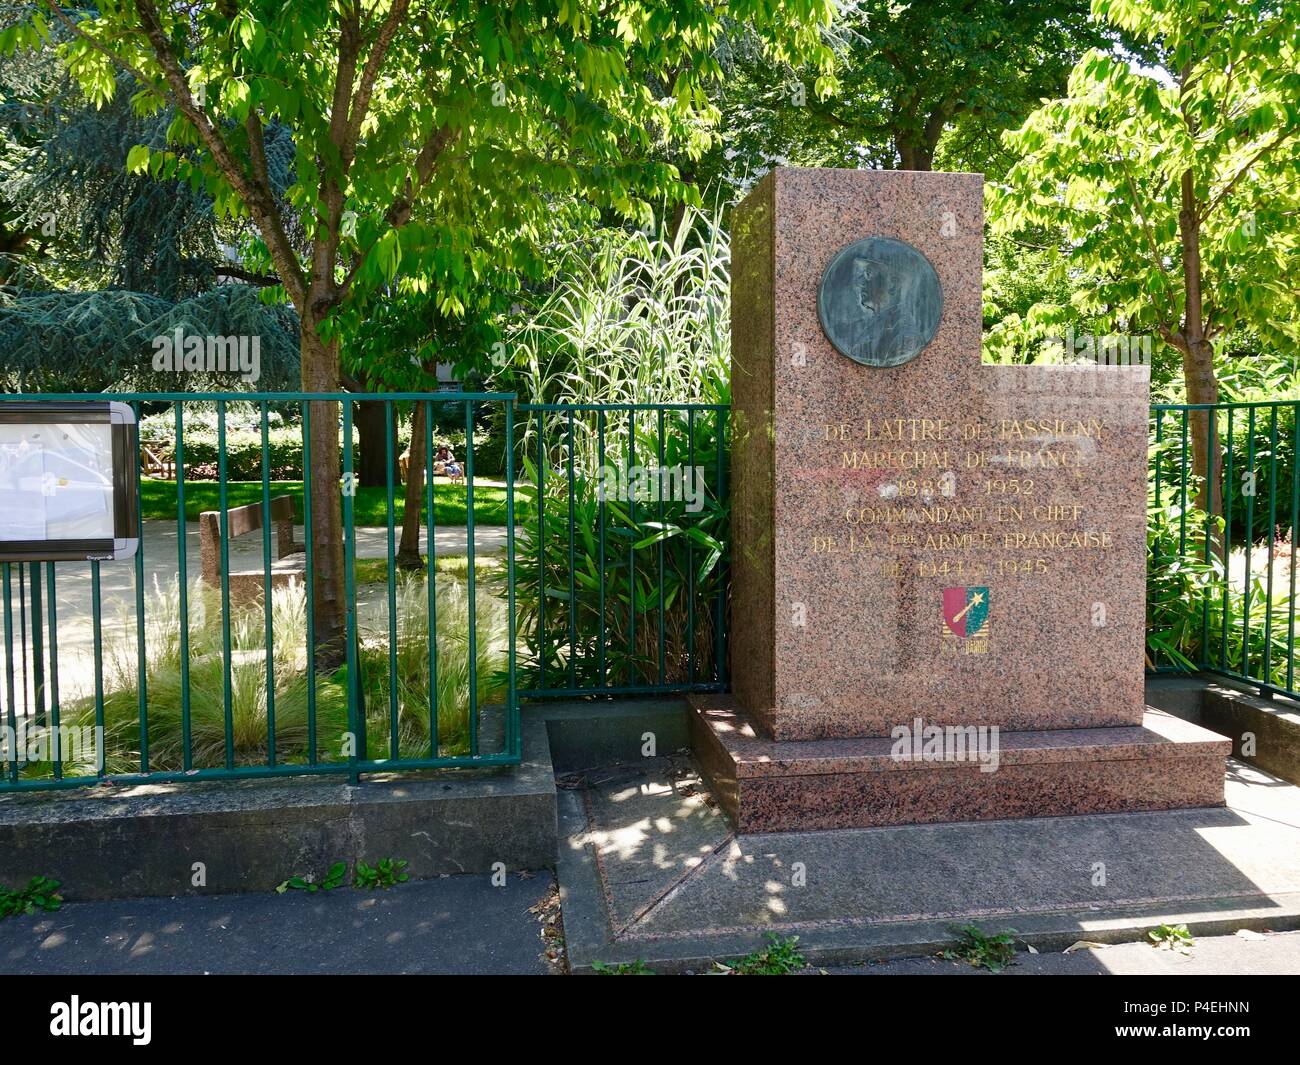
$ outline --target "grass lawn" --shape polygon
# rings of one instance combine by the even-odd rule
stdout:
[[[355,580],[359,584],[387,584],[388,559],[357,559],[354,565]],[[436,556],[435,563],[436,574],[451,575],[465,580],[468,573],[468,559],[466,555]],[[494,556],[474,559],[476,579],[490,577],[504,567],[504,559]],[[396,568],[395,574],[399,581],[405,572]],[[427,575],[427,568],[423,566],[416,576]]]
[[[141,482],[141,509],[144,520],[176,520],[176,481],[143,478]],[[466,488],[436,479],[434,486],[434,520],[439,526],[465,526],[467,519]],[[504,486],[477,483],[474,490],[475,523],[486,526],[504,526],[506,522],[506,492]],[[359,487],[354,500],[355,523],[364,526],[383,526],[387,524],[387,491],[385,487]],[[186,520],[196,521],[201,511],[218,509],[219,487],[217,482],[186,480],[185,485]],[[231,507],[263,501],[261,481],[229,481],[227,485],[227,504]],[[272,481],[269,486],[272,497],[288,494],[293,497],[297,522],[303,521],[302,481]],[[519,485],[515,491],[516,513],[533,498],[533,488]],[[400,526],[402,515],[403,487],[394,486],[394,523]],[[427,522],[427,491],[422,493],[421,522]]]

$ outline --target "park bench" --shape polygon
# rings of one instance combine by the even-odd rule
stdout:
[[[270,565],[272,588],[287,587],[305,575],[304,548],[293,541],[293,502],[291,496],[279,496],[270,500],[270,515],[273,526],[272,559],[263,562]],[[222,573],[221,538],[221,511],[203,511],[199,517],[199,528],[203,582],[213,587],[220,588]],[[263,595],[265,584],[265,571],[260,567],[252,570],[233,570],[228,574],[231,603],[248,603]],[[263,526],[263,507],[260,502],[226,509],[228,539],[262,530]]]
[[[140,449],[142,472],[145,476],[170,480],[176,477],[176,466],[174,460],[161,456],[147,445],[142,444]]]

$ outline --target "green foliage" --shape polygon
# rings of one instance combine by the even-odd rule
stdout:
[[[225,436],[226,477],[231,481],[258,481],[260,486],[263,465],[262,436],[260,430],[250,429],[228,429]],[[269,478],[274,481],[302,480],[303,435],[301,426],[269,428],[266,441]],[[218,479],[220,454],[216,427],[192,427],[187,423],[184,442],[185,480],[214,480]],[[176,449],[174,429],[170,435],[147,436],[142,432],[141,438],[160,459],[174,462]]]
[[[219,9],[182,11],[143,0],[143,10],[100,4],[63,51],[68,68],[93,103],[108,103],[118,87],[115,67],[131,66],[143,84],[133,102],[138,115],[153,115],[174,104],[182,113],[169,125],[167,146],[140,143],[129,153],[128,170],[191,184],[211,197],[218,218],[253,218],[261,239],[245,248],[250,264],[274,268],[301,312],[310,280],[328,280],[334,290],[311,314],[339,310],[344,321],[354,299],[404,283],[435,292],[438,312],[460,317],[485,284],[508,282],[511,271],[536,272],[557,201],[575,200],[640,221],[661,194],[688,195],[673,167],[646,159],[651,147],[671,143],[692,156],[707,147],[715,114],[705,91],[721,74],[711,49],[723,32],[723,11],[697,0],[671,5],[632,3],[609,7],[554,2],[470,3],[451,10],[416,0],[410,9],[386,2],[368,9],[267,2],[231,15]],[[772,61],[831,62],[817,31],[831,16],[828,0],[741,0],[726,7],[725,16],[751,25]],[[312,248],[307,256],[283,236],[285,211],[276,209],[258,160],[265,132],[278,126],[293,130],[292,179],[283,194]],[[652,92],[648,80],[660,80],[668,92]],[[201,110],[194,100],[199,88],[207,89]]]
[[[0,170],[0,279],[28,290],[109,288],[153,294],[173,302],[191,297],[213,285],[216,267],[227,264],[219,244],[233,241],[231,232],[219,233],[208,199],[185,184],[128,173],[126,164],[132,144],[164,145],[172,114],[135,115],[130,100],[138,86],[128,74],[118,74],[118,93],[102,108],[88,101],[67,74],[56,50],[71,38],[70,30],[56,21],[41,32],[22,22],[23,9],[12,5],[0,12]]]
[[[531,687],[546,679],[546,686],[590,687],[707,681],[713,677],[717,635],[716,597],[725,591],[730,505],[718,497],[717,463],[727,461],[724,441],[719,439],[719,419],[714,412],[667,412],[660,440],[656,415],[616,413],[575,418],[572,481],[569,476],[567,424],[545,431],[542,516],[537,505],[516,506],[516,594],[520,631],[529,652],[523,667]],[[635,465],[700,470],[701,510],[692,513],[684,500],[658,502],[615,499],[617,483],[633,484],[628,471]],[[538,466],[532,458],[524,459],[527,480],[538,484]],[[602,467],[600,449],[602,424],[607,447]],[[595,471],[603,467],[611,474],[607,480]],[[629,432],[635,463],[628,459]]]
[[[1173,442],[1152,445],[1147,510],[1146,650],[1148,668],[1171,666],[1186,670],[1196,670],[1196,657],[1200,652],[1199,639],[1203,629],[1203,607],[1212,590],[1222,588],[1223,570],[1217,554],[1211,550],[1207,561],[1204,550],[1206,525],[1204,512],[1196,509],[1192,492],[1185,503],[1180,492],[1171,488],[1168,477],[1181,458]],[[1158,496],[1155,472],[1162,469],[1165,482]],[[1193,532],[1190,541],[1185,530]]]
[[[1279,353],[1262,350],[1261,343],[1257,335],[1243,329],[1227,339],[1235,344],[1224,343],[1225,350],[1220,357],[1218,375],[1222,401],[1229,402],[1300,401],[1300,361],[1294,349]],[[1179,402],[1179,397],[1171,397],[1172,402]]]
[[[1180,351],[1202,331],[1211,341],[1241,327],[1253,328],[1267,345],[1286,350],[1297,341],[1293,278],[1300,263],[1292,222],[1300,199],[1300,7],[1239,0],[1094,0],[1094,12],[1115,30],[1131,36],[1154,55],[1150,65],[1140,65],[1122,53],[1090,52],[1073,67],[1066,96],[1046,103],[1004,140],[1018,158],[1003,184],[991,188],[989,211],[992,233],[1007,235],[1033,230],[1053,234],[1068,250],[1070,267],[1078,275],[1072,305],[1080,314],[1104,316],[1118,332],[1161,336]],[[1188,283],[1182,269],[1185,239],[1199,239],[1199,268]],[[1167,347],[1163,359],[1176,371],[1178,357]]]
[[[960,940],[956,946],[942,952],[941,956],[950,960],[963,960],[975,967],[981,967],[995,973],[1000,972],[1013,962],[1015,951],[1015,929],[1010,929],[990,936],[973,923],[953,928]]]
[[[1147,935],[1154,947],[1188,953],[1195,943],[1194,938],[1185,924],[1173,926],[1163,923],[1148,931]]]
[[[408,862],[392,858],[380,859],[373,867],[359,858],[356,863],[353,886],[359,889],[373,890],[378,889],[387,889],[409,879],[409,875],[405,870]]]
[[[189,729],[193,766],[224,766],[226,737],[221,592],[195,581],[188,592],[188,692],[182,662],[179,592],[175,579],[169,585],[157,586],[146,596],[145,670],[150,768],[155,771],[184,770],[185,698],[188,694]],[[301,586],[273,590],[272,604],[275,741],[278,762],[301,763],[308,761],[310,726],[305,653],[306,609]],[[264,618],[260,607],[231,609],[231,743],[235,765],[266,764],[268,757],[268,692]],[[104,719],[104,760],[107,773],[140,771],[140,674],[136,636],[133,623],[105,640]],[[315,700],[316,757],[323,762],[342,758],[343,736],[348,729],[347,690],[340,677],[318,677]],[[65,704],[63,721],[85,727],[95,726],[95,698],[87,697]],[[64,767],[67,773],[95,772],[93,763]]]
[[[1088,19],[1088,0],[1047,0],[1010,4],[994,0],[929,0],[925,3],[900,4],[885,0],[863,0],[840,7],[824,38],[837,57],[834,82],[813,69],[772,63],[738,31],[720,54],[730,76],[720,98],[724,130],[721,149],[704,160],[704,174],[743,188],[779,160],[792,165],[916,169],[974,170],[995,176],[1004,172],[1011,160],[998,141],[1000,131],[1018,125],[1041,101],[1062,91],[1072,63],[1089,47],[1102,43],[1102,34]]]
[[[1229,478],[1228,457],[1224,457],[1224,512],[1230,516],[1229,526],[1232,542],[1238,545],[1265,543],[1283,534],[1291,525],[1291,503],[1293,480],[1295,473],[1296,409],[1294,405],[1281,404],[1276,406],[1241,409],[1233,411],[1230,439],[1227,416],[1221,412],[1217,429],[1231,453],[1231,474]]]
[[[730,357],[730,247],[718,207],[708,214],[689,209],[672,237],[602,228],[565,250],[556,286],[542,298],[525,304],[516,326],[507,334],[506,363],[494,377],[499,387],[518,392],[524,401],[534,403],[726,402],[729,395]]]
[[[798,948],[799,937],[783,937],[770,932],[767,937],[767,948],[753,952],[726,965],[719,965],[715,971],[733,975],[789,975],[806,967],[807,962]]]
[[[44,392],[132,390],[136,391],[235,390],[256,387],[267,391],[295,386],[299,373],[297,316],[283,306],[266,305],[251,286],[231,284],[176,301],[148,293],[119,290],[80,292],[28,292],[7,296],[0,290],[0,386],[9,391]],[[245,383],[237,372],[173,371],[155,368],[154,337],[172,337],[178,328],[187,336],[259,337],[259,381]]]
[[[470,663],[474,662],[477,707],[503,699],[506,685],[508,623],[503,590],[490,583],[476,584],[475,649],[471,655],[469,636],[470,601],[466,581],[441,568],[436,574],[436,661],[437,755],[462,754],[470,748]],[[405,757],[428,757],[433,753],[430,726],[430,646],[427,584],[423,575],[402,572],[396,576],[395,593],[399,623],[393,664],[386,627],[363,632],[360,665],[364,685],[370,755],[381,758],[390,755],[390,691],[397,689],[397,753]]]
[[[1241,470],[1250,469],[1238,411],[1234,420],[1231,478],[1228,483],[1226,515],[1210,519],[1197,504],[1200,482],[1190,469],[1190,442],[1185,452],[1178,413],[1164,413],[1161,441],[1152,438],[1149,467],[1147,521],[1147,666],[1188,671],[1208,667],[1262,679],[1283,689],[1291,686],[1300,663],[1300,656],[1288,641],[1293,632],[1291,500],[1294,443],[1289,427],[1285,437],[1279,434],[1279,473],[1274,482],[1268,474],[1267,439],[1257,440],[1264,457],[1255,459],[1257,495],[1245,498]],[[1227,419],[1221,414],[1217,424],[1220,446],[1228,446]],[[1255,535],[1246,538],[1247,514]],[[1271,417],[1265,417],[1262,423],[1267,431]]]
[[[346,879],[347,867],[346,862],[336,862],[330,866],[323,877],[318,881],[310,874],[292,876],[276,887],[276,893],[283,894],[291,890],[300,890],[312,894],[321,891],[331,891],[343,885]]]
[[[62,896],[58,894],[59,882],[44,876],[37,876],[32,878],[23,889],[12,891],[0,884],[0,920],[8,917],[41,912],[53,912],[60,909],[63,901]]]
[[[654,971],[647,966],[641,959],[631,962],[625,962],[612,965],[599,961],[592,961],[592,969],[595,974],[600,975],[655,975]]]
[[[709,680],[715,655],[715,599],[724,583],[730,508],[720,497],[716,470],[727,462],[726,413],[666,411],[661,423],[655,412],[608,411],[574,416],[536,415],[518,427],[527,482],[543,485],[542,517],[535,502],[519,501],[516,570],[520,631],[528,646],[531,682],[568,676],[585,685],[656,683],[660,676],[659,633],[662,619],[665,645],[663,679],[669,683]],[[673,240],[605,230],[575,250],[567,274],[511,338],[512,363],[499,380],[529,401],[604,404],[726,402],[729,395],[729,247],[718,217],[689,212]],[[631,487],[631,467],[700,468],[701,510],[689,511],[684,500],[617,499],[616,482]],[[574,589],[569,590],[571,550]],[[691,674],[692,651],[699,673]]]
[[[196,581],[188,591],[188,690],[182,665],[179,596],[175,581],[146,596],[145,663],[150,771],[184,770],[187,711],[192,767],[224,766],[227,738],[220,592]],[[275,756],[278,764],[304,764],[310,757],[305,597],[301,584],[272,591]],[[266,765],[269,758],[269,714],[264,615],[259,605],[232,606],[230,743],[233,765]],[[436,577],[438,754],[449,757],[469,750],[468,599],[463,575],[443,566]],[[418,578],[402,574],[397,587],[398,754],[404,757],[430,756],[429,630],[427,586]],[[105,638],[103,770],[108,774],[140,771],[140,673],[135,627],[125,620]],[[389,650],[387,622],[362,612],[360,657],[370,755],[383,758],[390,752]],[[476,618],[478,706],[499,698],[504,682],[507,622],[504,602],[480,585]],[[348,682],[346,669],[316,677],[314,724],[318,762],[342,761],[348,737]],[[97,719],[94,696],[64,700],[61,724],[93,729]],[[64,751],[66,775],[95,774],[94,750]],[[52,762],[32,763],[23,768],[26,778],[52,775]]]
[[[1059,361],[1064,353],[1064,341],[1071,330],[1075,338],[1105,336],[1109,327],[1103,316],[1083,312],[1077,304],[1080,292],[1078,270],[1071,270],[1069,254],[1040,235],[1035,241],[994,235],[985,241],[983,288],[983,358],[985,362],[1004,364]]]

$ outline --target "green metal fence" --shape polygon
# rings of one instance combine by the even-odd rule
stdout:
[[[1209,405],[1153,404],[1149,490],[1148,643],[1151,666],[1159,671],[1201,669],[1255,685],[1263,695],[1296,695],[1296,581],[1295,532],[1300,521],[1300,474],[1296,462],[1296,418],[1300,403],[1287,401]]]
[[[520,695],[531,697],[725,690],[728,682],[727,649],[729,510],[727,487],[729,407],[703,404],[520,404],[519,409],[521,460],[533,502],[522,507],[517,574],[521,633],[526,647],[520,682]]]
[[[518,404],[510,394],[458,393],[134,394],[114,396],[165,429],[142,441],[143,457],[169,468],[153,478],[136,470],[141,548],[130,562],[0,562],[4,647],[0,791],[75,786],[104,780],[163,781],[378,772],[519,762],[519,698],[719,691],[728,688],[729,530],[727,406],[699,404]],[[1149,487],[1148,644],[1152,669],[1205,669],[1256,685],[1263,693],[1296,695],[1294,530],[1300,522],[1300,476],[1294,451],[1298,402],[1153,406]],[[322,660],[318,605],[327,553],[311,534],[287,563],[271,563],[288,494],[294,520],[309,531],[321,499],[338,499],[342,639]],[[382,404],[382,484],[357,485],[361,403]],[[305,443],[323,418],[338,425],[342,484],[323,495]],[[417,573],[400,568],[398,542],[408,482],[417,468],[423,560]],[[465,482],[434,478],[435,445],[455,426]],[[491,411],[504,439],[494,441],[491,472],[475,435]],[[213,530],[205,559],[195,527],[201,511]],[[2,401],[74,401],[85,396],[12,396]],[[432,549],[440,533],[456,562],[443,564]],[[251,433],[256,468],[250,478],[245,446]],[[284,432],[298,434],[285,458]],[[239,537],[253,513],[257,529]]]
[[[357,780],[367,772],[517,763],[520,755],[515,659],[513,397],[491,393],[443,392],[362,396],[348,393],[114,394],[170,431],[141,443],[134,467],[141,508],[139,549],[131,561],[0,562],[3,598],[4,746],[0,763],[0,790],[72,787],[108,779],[124,782],[338,774]],[[362,402],[383,405],[384,483],[368,488],[357,483],[357,407]],[[401,470],[420,478],[424,562],[416,573],[398,569],[396,538],[403,511]],[[494,404],[502,409],[505,438],[499,483],[475,473],[475,415]],[[322,420],[338,424],[342,484],[325,490],[305,443]],[[298,479],[271,478],[272,425],[299,426]],[[260,477],[240,483],[229,476],[232,434],[260,436]],[[342,575],[325,564],[330,551],[309,532],[321,501],[338,508]],[[285,494],[292,499],[293,521],[306,527],[301,552],[274,563],[271,531],[283,515]],[[462,478],[433,477],[435,444],[453,426],[464,433]],[[407,454],[398,455],[397,430],[421,421]],[[439,533],[462,562],[447,567],[435,558]],[[341,622],[342,647],[321,638],[322,619]],[[85,401],[85,395],[22,395],[2,401]],[[195,524],[201,510],[214,533],[205,550]],[[476,548],[476,534],[491,535],[495,549],[487,559]],[[141,458],[162,466],[162,478],[143,476]],[[215,471],[193,461],[198,453],[215,454]],[[320,600],[342,594],[340,608],[322,608]],[[260,529],[236,539],[240,527],[260,524]],[[453,515],[451,528],[439,525],[439,513]]]

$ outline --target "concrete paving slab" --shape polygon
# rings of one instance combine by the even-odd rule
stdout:
[[[562,793],[559,875],[572,966],[643,959],[663,970],[696,968],[758,948],[767,932],[799,936],[806,955],[823,963],[928,953],[954,941],[952,926],[974,920],[997,930],[1013,928],[1041,949],[1062,949],[1077,938],[1116,941],[1135,938],[1163,920],[1188,924],[1206,934],[1241,927],[1300,928],[1300,789],[1245,764],[1232,762],[1227,782],[1228,807],[1218,808],[732,837],[722,824],[722,815],[694,772],[676,775],[670,761],[645,760],[640,779],[614,778],[584,793]]]
[[[388,890],[362,891],[348,887],[318,894],[261,892],[197,898],[159,898],[70,903],[58,912],[0,921],[0,973],[41,975],[128,974],[546,974],[538,918],[528,911],[548,894],[554,881],[549,873],[523,876],[512,874],[500,888],[492,885],[489,876],[455,876],[398,885]]]

